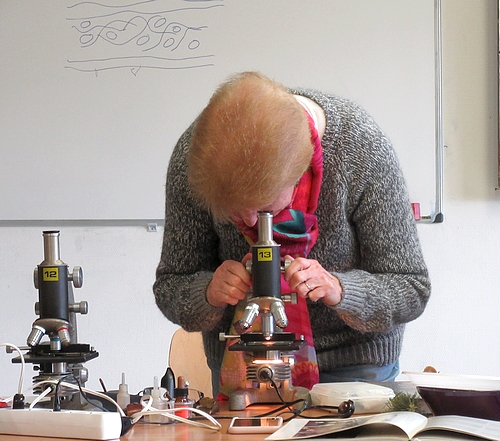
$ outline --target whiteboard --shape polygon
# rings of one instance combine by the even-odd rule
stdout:
[[[162,0],[134,1],[102,0],[95,2],[59,0],[0,0],[1,83],[0,89],[0,220],[162,219],[164,211],[164,185],[169,157],[179,136],[204,107],[217,85],[234,72],[257,69],[287,86],[319,89],[357,101],[371,114],[393,142],[407,180],[412,202],[420,202],[422,212],[430,211],[435,201],[435,131],[434,0]]]

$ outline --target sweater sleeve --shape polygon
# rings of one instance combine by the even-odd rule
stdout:
[[[346,208],[359,248],[358,262],[352,268],[334,273],[339,279],[343,288],[343,299],[335,310],[347,325],[362,332],[386,332],[419,317],[424,310],[430,295],[430,282],[408,196],[405,181],[395,153],[389,141],[366,113],[357,113],[351,110],[356,116],[352,126],[343,129],[352,131],[350,138],[355,140],[358,147],[348,151],[346,158],[351,168],[346,180],[351,190],[346,200]],[[364,145],[363,149],[358,148],[360,144]]]
[[[196,204],[189,190],[187,176],[186,152],[189,145],[190,129],[188,129],[179,140],[174,150],[169,164],[166,183],[165,225],[161,256],[156,272],[156,279],[153,289],[157,306],[168,319],[189,331],[207,331],[213,329],[223,316],[225,309],[211,306],[206,299],[206,289],[213,276],[213,272],[220,263],[217,256],[217,238],[210,215]]]

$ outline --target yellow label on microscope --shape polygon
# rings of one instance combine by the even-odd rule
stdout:
[[[273,249],[271,248],[260,248],[257,253],[257,260],[260,261],[272,261],[273,255]]]
[[[43,268],[43,281],[53,282],[59,280],[59,270],[58,266],[53,268]]]

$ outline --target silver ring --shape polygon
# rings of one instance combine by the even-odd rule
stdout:
[[[311,288],[307,282],[304,282],[305,286],[307,287],[310,292],[311,290],[312,292],[313,288]]]

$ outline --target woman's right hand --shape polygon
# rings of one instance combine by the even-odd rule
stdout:
[[[241,263],[236,261],[230,260],[224,261],[216,270],[212,280],[208,286],[206,296],[208,303],[215,307],[222,307],[227,304],[232,305],[236,305],[239,301],[244,299],[248,290],[251,285],[251,275],[247,270],[245,265],[247,260],[251,260],[251,254],[247,254],[243,259]]]

